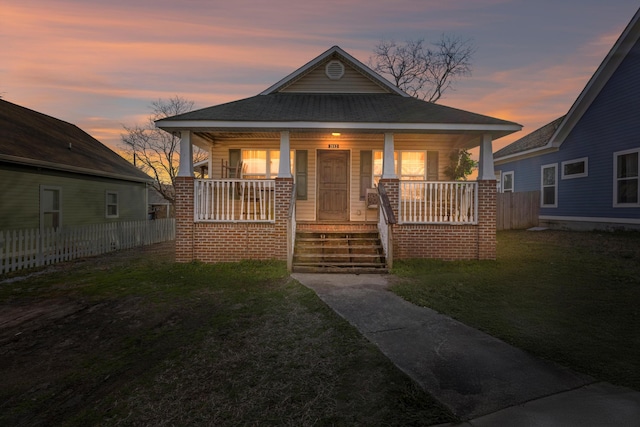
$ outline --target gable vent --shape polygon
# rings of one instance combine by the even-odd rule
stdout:
[[[326,64],[325,71],[328,78],[332,80],[338,80],[343,77],[345,69],[343,63],[337,60],[333,60]]]

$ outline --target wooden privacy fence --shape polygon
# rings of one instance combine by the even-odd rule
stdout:
[[[540,201],[540,191],[531,191],[529,192],[515,192],[498,193],[497,198],[497,230],[524,229],[537,226],[538,220]]]
[[[38,229],[7,231],[0,231],[0,274],[21,269],[43,266],[84,257],[94,256],[113,251],[158,243],[175,239],[175,218],[170,218],[147,221],[137,221],[66,227],[58,229],[46,229],[42,232]]]

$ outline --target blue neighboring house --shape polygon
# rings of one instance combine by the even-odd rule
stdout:
[[[639,9],[566,115],[561,117],[494,153],[495,169],[499,179],[499,187],[502,192],[517,192],[540,191],[539,225],[554,228],[583,229],[640,229],[640,11]]]

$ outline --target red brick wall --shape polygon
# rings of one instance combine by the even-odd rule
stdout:
[[[175,177],[176,211],[176,262],[184,263],[193,261],[193,237],[194,215],[194,178],[190,177]]]
[[[178,211],[183,219],[179,220],[177,215],[177,229],[184,230],[176,238],[176,262],[188,262],[194,260],[211,263],[239,261],[245,259],[258,259],[262,260],[271,259],[286,260],[287,252],[287,218],[293,184],[293,179],[276,179],[275,186],[276,196],[275,223],[256,223],[244,222],[210,223],[204,222],[194,223],[193,208],[193,178],[189,187],[176,185],[176,195],[184,193],[180,198],[181,202],[186,204],[189,199],[191,208],[190,212],[186,207]],[[191,258],[179,255],[179,248],[183,254],[190,254]],[[190,199],[185,194],[190,194]]]
[[[496,181],[478,181],[478,225],[438,225],[396,224],[393,228],[394,247],[393,252],[394,259],[422,258],[448,260],[469,260],[496,259]],[[389,197],[393,209],[397,218],[399,202],[399,182],[395,180],[381,180]]]
[[[480,180],[478,184],[478,259],[485,260],[483,259],[496,260],[496,239],[497,217],[497,184],[496,180]]]

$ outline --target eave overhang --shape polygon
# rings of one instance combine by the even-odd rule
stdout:
[[[95,170],[86,168],[39,160],[32,159],[8,155],[0,154],[0,160],[9,163],[48,169],[66,172],[76,173],[86,175],[115,179],[126,181],[145,183],[150,183],[154,181],[150,178],[135,177],[130,175],[126,175]]]
[[[522,126],[518,124],[483,124],[437,123],[380,123],[358,122],[319,122],[297,121],[265,122],[208,121],[193,120],[181,121],[164,121],[155,125],[168,132],[184,131],[203,132],[229,131],[244,132],[250,131],[255,132],[274,132],[290,130],[301,131],[353,131],[365,133],[382,133],[386,132],[399,133],[432,133],[491,134],[496,139],[520,130]]]
[[[540,147],[528,150],[497,158],[494,157],[494,164],[497,166],[507,163],[511,162],[525,159],[542,155],[558,151],[560,147],[552,146],[549,142],[546,146]]]

